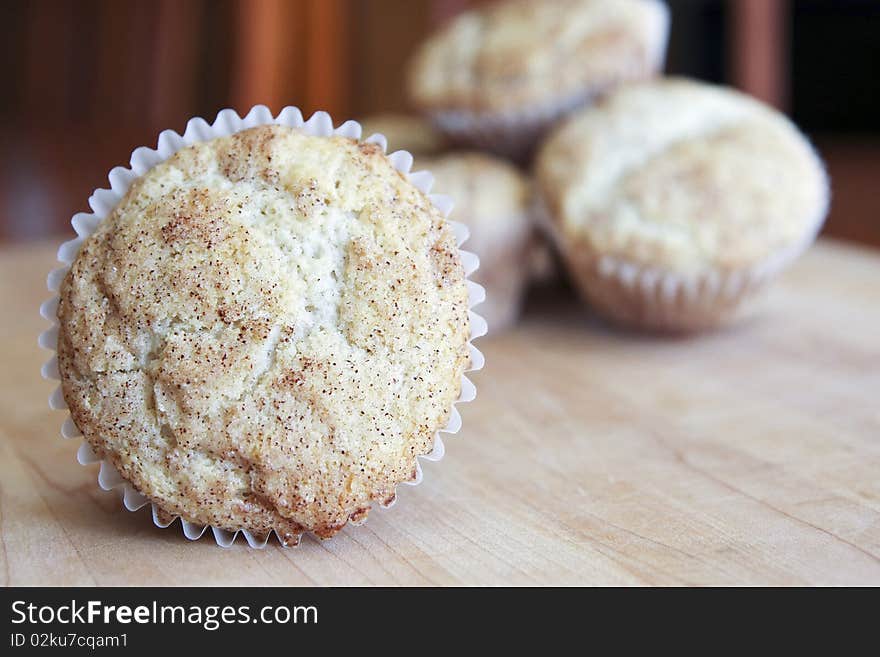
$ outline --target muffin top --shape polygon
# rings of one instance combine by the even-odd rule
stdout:
[[[423,154],[432,154],[438,152],[443,147],[443,138],[428,121],[419,117],[405,114],[385,113],[370,116],[360,121],[364,135],[368,136],[375,133],[379,133],[386,137],[390,151],[405,150],[414,155]]]
[[[314,137],[284,126],[262,126],[185,148],[138,179],[80,251],[60,289],[58,358],[64,396],[75,422],[99,456],[110,459],[122,475],[166,513],[229,530],[247,529],[259,535],[275,529],[284,542],[294,542],[307,529],[324,538],[367,513],[371,502],[392,500],[397,483],[414,478],[417,456],[431,451],[435,432],[445,425],[468,359],[467,286],[452,231],[428,198],[395,169],[378,146],[340,137]]]
[[[539,153],[536,168],[540,191],[566,248],[585,248],[597,254],[613,256],[645,266],[655,266],[686,274],[712,270],[732,270],[757,264],[809,236],[827,211],[828,185],[821,162],[805,138],[785,116],[751,98],[731,90],[678,78],[629,85],[615,92],[596,107],[576,115],[551,135]]]
[[[466,110],[480,112],[495,112],[547,104],[576,95],[597,92],[622,80],[645,77],[656,71],[664,55],[668,28],[668,9],[660,0],[554,0],[548,3],[529,0],[504,0],[461,14],[426,41],[416,54],[409,74],[409,91],[415,105],[428,110]]]
[[[473,152],[450,153],[434,159],[419,158],[418,165],[429,169],[435,178],[435,190],[455,198],[455,206],[449,218],[466,224],[471,232],[466,246],[480,257],[482,270],[487,270],[495,259],[517,254],[530,239],[531,225],[528,215],[531,188],[524,176],[514,167],[505,161],[485,154]]]

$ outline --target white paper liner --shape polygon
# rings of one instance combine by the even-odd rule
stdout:
[[[138,147],[132,152],[129,168],[116,167],[109,172],[110,189],[96,189],[88,200],[92,212],[75,214],[71,221],[77,237],[62,244],[58,251],[58,259],[62,266],[50,272],[47,278],[47,288],[55,295],[40,306],[41,317],[53,322],[53,326],[39,336],[38,345],[44,349],[56,351],[59,326],[57,315],[60,285],[83,243],[121,200],[133,181],[186,146],[235,133],[259,125],[274,124],[297,128],[312,136],[341,136],[361,140],[361,125],[351,119],[335,128],[329,113],[319,111],[304,121],[299,108],[287,106],[275,117],[266,106],[257,105],[242,118],[232,109],[221,110],[211,125],[201,118],[190,119],[182,136],[172,130],[165,130],[159,135],[157,148]],[[466,278],[479,268],[479,260],[475,254],[459,249],[469,236],[468,227],[448,219],[454,202],[447,196],[430,193],[434,177],[427,171],[410,171],[414,160],[407,151],[396,151],[387,155],[393,166],[426,195],[447,220],[453,230]],[[96,457],[87,441],[82,441],[77,453],[77,461],[84,466],[99,462],[98,484],[103,490],[120,490],[125,508],[134,512],[150,503],[154,525],[165,528],[171,525],[178,517],[163,523],[159,509],[121,477],[111,462]],[[462,376],[459,396],[452,406],[447,426],[436,433],[432,452],[416,458],[416,479],[402,483],[417,485],[423,479],[419,459],[438,462],[446,452],[440,433],[456,434],[463,424],[455,404],[473,401],[477,389],[466,376]],[[480,370],[484,364],[483,356],[471,342],[487,333],[487,324],[472,308],[485,300],[485,290],[479,285],[467,279],[470,334],[468,345],[470,356],[470,371]],[[240,532],[252,548],[264,548],[270,536],[258,537],[245,530],[232,532],[215,527],[195,524],[181,519],[182,530],[187,539],[197,540],[210,528],[217,545],[230,548]],[[64,438],[75,438],[83,436],[68,413],[60,430]],[[56,354],[40,369],[44,378],[60,380]],[[60,384],[49,396],[50,409],[67,410]],[[368,136],[364,142],[378,144],[386,153],[388,141],[379,133]],[[379,506],[390,507],[396,499],[395,495]],[[360,524],[367,519],[364,514],[360,519],[350,519],[351,524]]]
[[[534,106],[495,112],[476,112],[465,110],[444,110],[428,112],[428,117],[436,127],[453,141],[491,152],[518,162],[524,161],[550,128],[563,118],[577,109],[591,103],[599,94],[592,91],[582,91],[557,101]]]
[[[722,324],[742,308],[745,303],[806,250],[815,240],[824,222],[828,208],[828,196],[801,239],[753,266],[734,271],[708,270],[688,276],[660,268],[647,266],[620,258],[573,251],[566,242],[540,194],[536,194],[534,212],[535,220],[556,244],[570,273],[587,299],[600,313],[620,323],[638,328],[676,332],[699,331]]]

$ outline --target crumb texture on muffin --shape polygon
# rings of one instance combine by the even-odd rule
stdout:
[[[597,106],[572,118],[550,137],[539,154],[536,170],[543,201],[547,204],[565,247],[686,274],[712,270],[734,270],[755,265],[810,236],[827,209],[828,187],[822,164],[806,139],[784,115],[738,92],[685,80],[671,79],[630,85],[617,91]]]
[[[74,420],[99,456],[110,459],[122,475],[165,512],[221,528],[265,534],[274,529],[284,541],[293,542],[305,531],[331,536],[352,516],[362,518],[372,501],[390,500],[398,483],[414,478],[417,456],[431,451],[435,432],[445,425],[468,359],[467,289],[453,234],[430,200],[395,170],[377,146],[339,137],[311,137],[289,127],[263,126],[185,148],[141,177],[81,249],[60,290],[58,356],[64,395]]]
[[[498,112],[584,93],[600,91],[623,80],[642,78],[651,74],[662,64],[668,27],[668,8],[658,0],[554,0],[550,2],[534,2],[530,0],[505,0],[463,13],[430,38],[417,53],[410,70],[409,89],[414,102],[425,110],[457,109],[481,112]]]

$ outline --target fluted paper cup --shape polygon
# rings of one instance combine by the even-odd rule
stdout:
[[[603,316],[617,323],[634,328],[666,332],[692,332],[709,329],[727,323],[746,309],[751,299],[810,246],[821,229],[827,210],[824,205],[800,240],[754,265],[735,270],[708,269],[691,275],[684,275],[671,270],[647,266],[617,257],[595,253],[570,243],[562,236],[556,223],[550,216],[547,204],[538,197],[535,204],[535,217],[539,224],[556,244],[568,271],[585,300]]]

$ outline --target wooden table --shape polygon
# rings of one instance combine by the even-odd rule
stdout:
[[[45,323],[37,313],[54,250],[46,245],[0,249],[0,383],[0,537],[0,582],[11,584],[413,584],[880,584],[880,253],[826,241],[813,248],[766,296],[757,318],[732,330],[692,339],[662,339],[607,330],[574,304],[544,304],[532,310],[518,330],[479,342],[488,364],[476,377],[478,401],[462,408],[464,430],[448,440],[445,460],[424,465],[424,484],[400,489],[399,504],[387,511],[377,509],[364,527],[349,527],[330,542],[306,539],[298,549],[217,548],[210,536],[189,543],[178,529],[155,529],[147,511],[126,512],[117,496],[96,486],[96,466],[80,467],[74,459],[79,440],[63,441],[58,432],[63,415],[46,407],[52,384],[39,378],[39,367],[46,357],[35,342]]]

